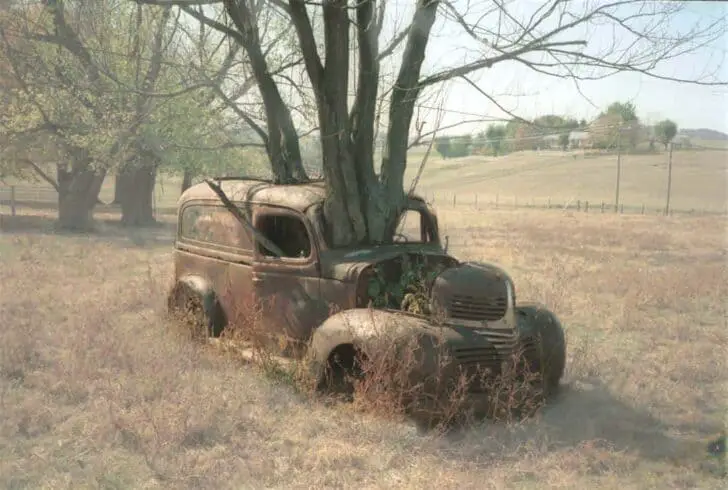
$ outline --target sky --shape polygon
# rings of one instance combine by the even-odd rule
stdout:
[[[614,101],[632,101],[637,107],[638,115],[646,124],[670,117],[681,128],[709,128],[728,133],[728,86],[703,86],[659,80],[637,73],[620,73],[603,80],[579,82],[578,91],[574,81],[541,75],[516,62],[503,62],[490,69],[477,72],[471,79],[509,110],[522,117],[531,118],[545,114],[560,114],[591,120]],[[433,28],[423,71],[431,73],[482,55],[475,51],[482,50],[455,22],[441,17]],[[728,39],[724,20],[722,37],[696,52],[660,65],[659,73],[685,78],[700,76],[708,67],[720,81],[728,81],[728,65],[725,61]],[[475,89],[463,81],[449,83],[446,88],[443,126],[484,117],[501,118],[509,117]],[[728,17],[728,2],[692,2],[671,19],[670,33],[685,32],[699,22],[704,23]],[[616,32],[609,26],[574,31],[563,39],[588,38],[587,51],[603,49],[612,43]],[[393,32],[392,19],[411,19],[411,2],[392,0],[390,23],[382,35]],[[531,0],[519,0],[509,4],[509,11],[521,19],[544,3]],[[462,0],[454,0],[462,13],[469,9],[472,18],[478,18],[478,8],[493,3]],[[460,126],[444,132],[453,134],[479,131],[485,128],[487,121]],[[631,41],[631,37],[623,31],[616,33],[617,41],[623,44]],[[596,2],[577,2],[570,9],[586,8]],[[491,24],[497,23],[497,19],[492,17]],[[666,1],[661,6],[674,4]],[[658,9],[661,4],[653,4]]]

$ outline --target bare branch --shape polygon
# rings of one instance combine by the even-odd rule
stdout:
[[[21,160],[28,164],[39,176],[53,187],[57,191],[55,192],[60,192],[59,186],[55,179],[52,178],[47,174],[37,164],[31,160],[27,158]]]
[[[209,178],[204,180],[220,199],[227,210],[231,212],[236,219],[245,227],[260,244],[280,258],[285,256],[284,252],[264,235],[256,229],[250,221],[244,214],[239,207],[234,204],[219,185]]]

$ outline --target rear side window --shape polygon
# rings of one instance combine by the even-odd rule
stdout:
[[[257,218],[256,228],[265,236],[280,248],[284,254],[284,258],[295,258],[300,259],[311,257],[311,241],[305,225],[303,221],[295,216],[275,214],[263,214]],[[258,246],[259,253],[264,256],[272,257],[274,254],[268,250],[260,243]]]
[[[228,211],[224,207],[209,205],[191,205],[184,208],[180,224],[180,234],[182,238],[243,250],[251,250],[250,234],[240,222]]]

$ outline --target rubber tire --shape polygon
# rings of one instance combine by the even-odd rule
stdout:
[[[534,304],[526,304],[515,307],[520,334],[535,339],[538,351],[543,355],[534,360],[538,370],[542,371],[544,395],[548,398],[556,394],[560,386],[560,381],[564,374],[566,361],[566,341],[563,327],[555,314],[543,306]]]

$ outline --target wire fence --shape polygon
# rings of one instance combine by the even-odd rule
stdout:
[[[728,215],[728,205],[722,209],[712,208],[670,208],[668,213],[665,207],[647,203],[615,203],[602,200],[591,200],[571,198],[538,198],[514,195],[487,194],[475,193],[427,191],[419,193],[436,209],[505,210],[524,209],[556,210],[600,214],[608,213],[654,215]],[[0,185],[0,213],[8,213],[14,216],[24,207],[39,207],[51,209],[57,206],[58,194],[52,187],[24,184],[26,185]],[[162,190],[157,189],[155,193],[156,213],[173,213],[176,209],[176,200],[180,195],[171,189]],[[109,204],[113,196],[102,196],[102,202]]]
[[[602,214],[606,213],[654,215],[678,215],[682,214],[701,215],[728,215],[728,205],[724,208],[678,208],[672,207],[667,210],[665,206],[661,206],[648,203],[637,203],[633,202],[616,204],[605,200],[593,200],[570,198],[536,198],[527,196],[471,193],[462,193],[426,192],[421,195],[434,207],[442,209],[463,208],[469,208],[474,210],[503,209],[536,209],[569,211]]]

